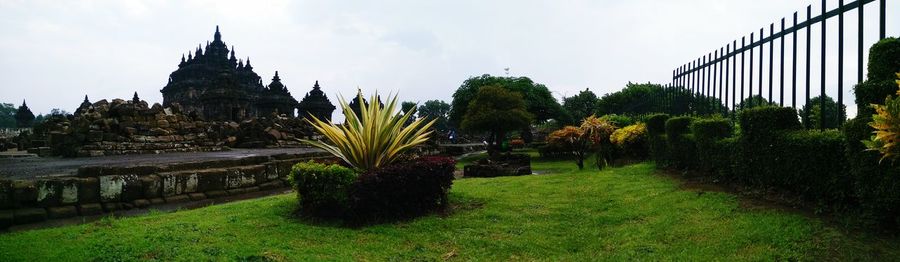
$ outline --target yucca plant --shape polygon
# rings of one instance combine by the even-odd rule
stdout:
[[[433,124],[435,120],[418,119],[406,125],[407,120],[414,114],[412,110],[398,114],[394,113],[398,106],[396,94],[390,100],[385,106],[373,102],[366,106],[361,95],[357,96],[361,107],[360,114],[356,115],[342,96],[338,99],[346,119],[345,123],[341,125],[325,122],[313,116],[306,119],[317,131],[323,135],[327,142],[320,141],[304,140],[308,144],[322,149],[341,159],[358,171],[372,170],[390,163],[398,158],[402,152],[427,141],[432,133],[429,129]],[[368,100],[376,101],[377,93]]]

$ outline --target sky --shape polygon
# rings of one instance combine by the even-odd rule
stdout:
[[[0,102],[20,104],[24,98],[36,115],[57,108],[72,112],[87,94],[90,100],[128,98],[135,92],[150,103],[162,103],[161,89],[166,83],[169,74],[176,69],[182,55],[211,40],[218,24],[224,42],[234,48],[238,57],[250,60],[267,85],[276,70],[294,97],[300,100],[317,80],[334,103],[337,95],[352,96],[358,87],[365,93],[399,93],[400,100],[419,102],[435,99],[451,102],[453,93],[466,78],[483,74],[525,76],[548,86],[557,98],[571,96],[587,88],[600,95],[620,90],[629,82],[669,83],[673,69],[751,33],[798,11],[812,4],[814,17],[820,11],[820,0],[650,0],[536,1],[524,0],[494,1],[472,0],[444,1],[238,1],[206,0],[166,1],[74,1],[0,0]],[[852,85],[855,81],[856,40],[846,43],[845,98],[853,116]],[[836,19],[829,20],[828,77],[836,74]],[[866,48],[877,40],[877,21],[866,21]],[[856,36],[856,12],[847,15],[847,36]],[[888,20],[888,35],[900,36],[900,19]],[[888,18],[900,13],[900,3],[889,0]],[[865,11],[870,20],[876,18],[877,7],[871,3]],[[829,0],[828,9],[837,7],[837,0]],[[817,88],[817,69],[810,84]]]

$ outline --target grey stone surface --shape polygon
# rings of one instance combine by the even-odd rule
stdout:
[[[47,218],[47,211],[43,208],[26,208],[22,209],[18,209],[14,211],[14,224],[24,224],[45,221]]]
[[[103,213],[103,209],[101,205],[97,203],[91,203],[87,204],[83,204],[78,207],[80,215],[85,216],[102,214]]]
[[[78,209],[74,206],[61,206],[57,207],[51,207],[47,208],[47,212],[48,218],[53,219],[73,217],[78,215]]]

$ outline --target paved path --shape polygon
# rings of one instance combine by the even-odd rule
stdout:
[[[233,149],[229,151],[211,152],[176,153],[110,156],[79,158],[52,158],[32,157],[10,158],[0,158],[0,178],[25,179],[42,177],[75,175],[80,166],[128,166],[140,164],[162,164],[238,158],[252,156],[274,155],[286,153],[293,154],[320,151],[312,148],[280,148],[278,149]]]

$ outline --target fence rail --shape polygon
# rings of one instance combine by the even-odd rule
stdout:
[[[813,25],[820,25],[821,39],[818,44],[820,49],[819,74],[820,108],[824,113],[828,81],[836,81],[838,109],[844,102],[844,45],[846,41],[844,33],[844,14],[855,10],[858,15],[857,50],[857,83],[863,82],[864,62],[865,6],[877,1],[879,13],[879,39],[886,38],[886,0],[856,0],[845,4],[843,0],[838,0],[838,7],[831,10],[826,9],[827,0],[822,0],[818,16],[812,16],[813,6],[809,4],[806,9],[806,19],[798,22],[798,12],[793,13],[791,24],[786,27],[786,17],[780,20],[778,33],[774,22],[768,25],[768,35],[765,35],[765,27],[760,28],[757,36],[755,31],[749,34],[749,45],[746,36],[741,36],[740,47],[737,40],[674,69],[672,75],[672,81],[664,86],[665,95],[662,99],[667,108],[671,108],[677,95],[686,93],[693,97],[706,97],[716,99],[725,107],[722,113],[735,112],[740,102],[748,99],[750,104],[744,106],[753,106],[753,96],[760,96],[769,103],[785,106],[786,76],[785,69],[785,40],[790,35],[790,83],[786,83],[790,91],[792,109],[797,107],[798,69],[798,32],[805,31],[805,71],[803,77],[805,81],[805,98],[806,106],[810,104],[812,64],[811,59]],[[838,29],[837,74],[836,79],[827,77],[827,22],[836,17]],[[828,116],[841,125],[845,119],[842,110],[835,110],[835,116],[820,115],[820,125],[824,128]],[[775,51],[776,39],[780,48],[778,78],[775,79]],[[765,48],[768,44],[768,84],[764,91]],[[692,98],[690,107],[693,112],[697,112],[699,107],[708,106],[708,103],[696,104]],[[775,101],[776,81],[779,100]],[[809,110],[805,110],[804,117],[809,117]],[[754,68],[759,71],[754,75]],[[755,57],[759,61],[754,64]],[[748,75],[745,79],[745,71]]]

